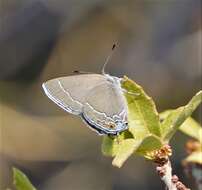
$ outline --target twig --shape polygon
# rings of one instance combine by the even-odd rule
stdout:
[[[167,190],[190,190],[180,181],[176,175],[172,175],[172,168],[171,163],[169,159],[169,156],[171,156],[172,152],[171,146],[167,145],[165,146],[159,150],[155,152],[155,160],[154,160],[157,165],[156,169],[158,174],[163,182],[165,183],[166,187]]]
[[[172,181],[172,170],[170,161],[167,162],[167,163],[161,166],[157,166],[156,169],[161,179],[165,184],[169,190],[177,190],[176,186]]]
[[[179,181],[178,177],[176,175],[172,175],[172,169],[170,161],[168,160],[165,164],[160,166],[159,164],[156,168],[157,172],[159,175],[161,179],[165,184],[167,189],[170,190],[191,190],[185,186],[181,181]]]

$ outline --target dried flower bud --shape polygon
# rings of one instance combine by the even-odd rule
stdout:
[[[164,145],[162,148],[153,152],[154,162],[160,165],[165,165],[163,164],[167,163],[168,159],[168,157],[172,155],[172,150],[170,145]]]

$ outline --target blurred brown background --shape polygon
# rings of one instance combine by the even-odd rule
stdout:
[[[0,189],[3,190],[7,187],[12,187],[11,168],[15,166],[24,171],[39,190],[132,190],[136,189],[147,190],[164,189],[151,163],[138,157],[129,159],[122,169],[118,169],[111,167],[111,159],[104,157],[101,153],[101,138],[87,128],[80,119],[66,113],[55,105],[43,94],[41,86],[42,82],[51,78],[72,74],[73,70],[81,70],[99,73],[106,57],[110,52],[112,44],[117,42],[118,46],[110,63],[107,67],[107,72],[116,76],[127,75],[143,86],[146,92],[154,98],[159,111],[169,108],[174,108],[184,104],[201,88],[202,66],[201,52],[202,46],[202,16],[200,0],[134,0],[109,0],[28,0],[0,0]],[[174,170],[185,182],[189,186],[189,181],[183,174],[180,161],[185,156],[184,145],[187,138],[181,134],[177,134],[173,140],[174,148],[174,154],[173,158]],[[200,121],[200,108],[194,115],[196,119]]]

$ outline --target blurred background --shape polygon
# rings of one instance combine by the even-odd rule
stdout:
[[[80,119],[66,113],[49,100],[44,94],[41,87],[42,82],[52,78],[67,75],[71,75],[73,70],[81,70],[99,73],[107,55],[110,53],[113,43],[117,43],[118,47],[106,69],[111,75],[120,76],[126,75],[141,85],[149,95],[153,97],[157,105],[158,111],[186,104],[193,95],[201,88],[202,66],[201,54],[202,50],[202,13],[200,0],[146,0],[142,1],[122,0],[116,1],[105,0],[0,0],[0,189],[3,190],[7,187],[12,187],[12,173],[11,168],[14,166],[26,173],[36,187],[40,190],[130,190],[138,189],[145,190],[164,189],[155,171],[155,167],[149,162],[139,157],[130,158],[121,169],[111,167],[111,159],[103,156],[101,152],[101,142],[102,138],[89,129]],[[184,150],[184,144],[187,138],[179,132],[172,141],[174,145],[173,165],[175,174],[176,172],[189,187],[190,183],[182,171],[181,160],[186,154]],[[201,113],[199,108],[193,115],[201,123]]]

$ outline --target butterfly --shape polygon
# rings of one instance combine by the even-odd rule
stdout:
[[[79,116],[90,128],[94,130],[100,135],[116,135],[128,128],[127,115],[127,104],[121,86],[121,82],[122,78],[115,77],[105,73],[104,69],[110,57],[109,55],[102,69],[102,74],[86,73],[63,77],[52,79],[47,81],[42,84],[45,94],[55,103],[60,107],[69,113]],[[113,50],[115,46],[111,49]]]

